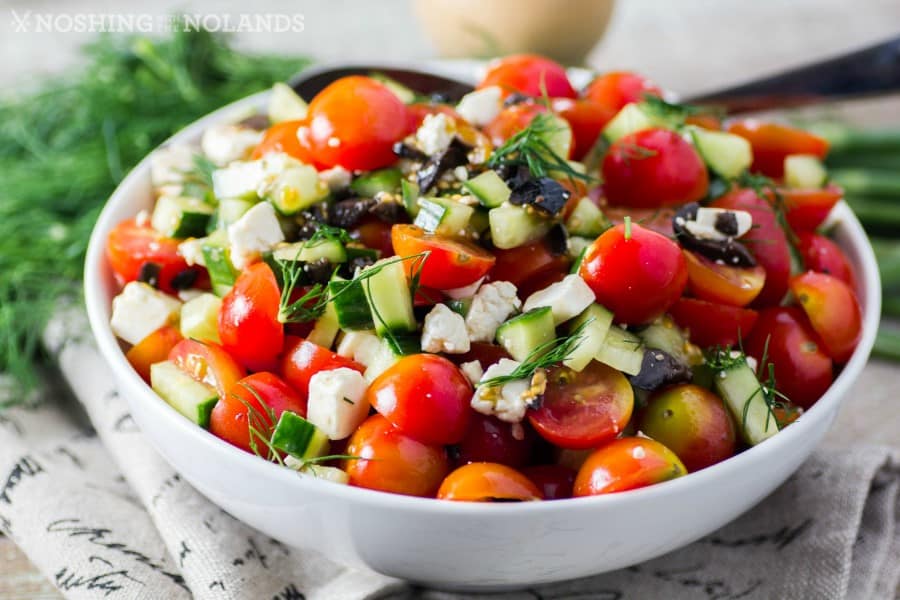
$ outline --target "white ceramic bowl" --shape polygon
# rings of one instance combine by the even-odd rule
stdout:
[[[792,425],[765,442],[715,466],[679,479],[642,489],[610,495],[553,502],[484,504],[444,502],[382,493],[306,478],[239,450],[186,420],[151,391],[127,362],[109,326],[110,300],[118,291],[103,251],[108,232],[119,222],[152,205],[148,163],[145,159],[118,187],[100,216],[90,241],[85,270],[86,302],[92,328],[105,359],[109,362],[137,423],[166,460],[205,496],[242,521],[287,544],[315,549],[334,560],[435,587],[475,590],[507,589],[596,574],[648,560],[698,539],[729,522],[764,498],[798,468],[825,435],[838,410],[842,399],[863,368],[873,344],[879,320],[881,291],[875,257],[860,224],[843,203],[834,210],[836,238],[858,272],[865,330],[858,349],[826,394]],[[200,120],[174,136],[172,142],[197,141],[204,129],[232,112],[265,105],[267,92],[247,98]]]

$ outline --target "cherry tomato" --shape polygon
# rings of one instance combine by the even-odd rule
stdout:
[[[210,419],[210,431],[218,437],[248,452],[254,452],[253,444],[257,445],[257,451],[264,456],[269,452],[259,434],[268,439],[275,424],[284,411],[292,411],[302,416],[306,416],[306,403],[299,398],[293,389],[272,373],[266,372],[258,372],[243,378],[234,384],[224,396],[220,398],[212,411]],[[260,434],[250,432],[251,427],[257,430]]]
[[[535,292],[546,288],[555,283],[562,281],[568,273],[567,269],[547,270],[530,277],[519,285],[517,291],[518,297],[526,299]]]
[[[408,121],[408,132],[413,132],[419,128],[427,115],[434,114],[444,114],[452,118],[458,123],[464,120],[451,106],[444,104],[438,104],[423,102],[418,102],[407,105]]]
[[[508,55],[489,64],[487,72],[482,80],[478,85],[479,89],[491,86],[499,86],[506,94],[516,92],[535,97],[564,97],[573,98],[577,95],[568,78],[565,70],[561,65],[547,58],[531,54]]]
[[[485,275],[495,263],[495,258],[491,253],[467,241],[453,239],[425,232],[422,228],[413,225],[395,224],[390,232],[394,251],[399,256],[405,257],[429,252],[426,260],[408,260],[403,263],[410,275],[416,270],[420,269],[420,281],[423,285],[442,290],[463,287],[473,283]]]
[[[167,325],[155,331],[132,347],[126,354],[126,359],[145,381],[150,382],[150,365],[167,360],[170,350],[183,339],[178,328]]]
[[[626,216],[630,217],[635,223],[669,238],[675,237],[672,224],[676,211],[672,208],[641,209],[635,208],[604,206],[601,203],[600,207],[607,218],[614,224],[622,224]]]
[[[810,408],[828,388],[832,381],[832,361],[824,352],[820,341],[801,309],[794,307],[774,307],[762,311],[753,332],[745,342],[744,348],[748,355],[752,356],[759,362],[759,372],[763,378],[768,376],[768,363],[774,365],[776,389],[787,396],[791,402],[804,408]]]
[[[634,404],[633,390],[625,376],[618,370],[593,360],[580,373],[562,366],[549,369],[547,388],[540,407],[529,411],[528,416],[529,421],[539,435],[554,445],[564,448],[577,449],[592,448],[615,438],[626,426],[631,416]]]
[[[380,252],[380,258],[391,257],[394,253],[391,236],[392,225],[381,220],[374,216],[364,218],[354,227],[349,230],[350,237],[359,241],[368,248],[374,249]]]
[[[363,374],[365,370],[363,366],[348,358],[339,355],[321,346],[303,339],[297,339],[287,338],[284,351],[281,361],[281,373],[284,378],[304,399],[308,397],[310,380],[317,372],[342,368],[348,368],[356,370]]]
[[[772,177],[781,178],[784,172],[784,160],[789,154],[811,154],[823,159],[828,151],[829,143],[822,138],[800,129],[777,123],[759,121],[755,119],[745,119],[729,123],[727,130],[748,140],[751,144],[753,152],[753,162],[750,170]]]
[[[795,232],[814,231],[825,221],[832,209],[843,196],[843,191],[839,186],[832,185],[821,189],[800,189],[780,188],[779,193],[783,199],[786,219],[791,227]]]
[[[688,330],[690,339],[695,344],[704,348],[715,346],[738,346],[752,332],[759,314],[754,310],[689,298],[681,298],[670,308],[669,312],[679,327]]]
[[[317,166],[324,168],[341,166],[349,170],[370,170],[388,166],[397,160],[391,146],[408,134],[408,122],[406,106],[387,87],[371,78],[360,76],[349,76],[337,80],[318,93],[309,105],[306,125],[301,126],[298,133],[301,145],[307,145],[312,151]]]
[[[361,424],[351,437],[346,449],[347,455],[361,458],[344,460],[343,467],[350,477],[350,484],[359,487],[413,496],[434,496],[449,470],[449,464],[445,450],[441,446],[423,444],[396,429],[381,414],[374,414]]]
[[[633,223],[630,227],[630,234],[626,236],[626,225],[617,225],[600,235],[587,249],[580,268],[580,274],[592,289],[599,303],[613,311],[617,323],[639,324],[649,322],[664,313],[682,294],[687,282],[687,269],[684,257],[679,246],[670,239]]]
[[[120,222],[111,232],[107,240],[106,254],[111,267],[120,283],[126,283],[137,280],[144,264],[153,263],[160,267],[158,278],[158,288],[168,293],[176,292],[171,284],[172,278],[189,269],[199,272],[205,272],[201,267],[189,267],[178,251],[179,240],[164,236],[149,226],[139,226],[133,218]]]
[[[635,73],[625,71],[607,72],[597,77],[588,85],[583,94],[587,99],[616,113],[627,104],[642,101],[646,95],[662,97],[662,90],[649,80]]]
[[[576,471],[562,465],[536,465],[522,469],[522,473],[532,481],[539,490],[544,500],[554,500],[570,498],[572,495]]]
[[[536,116],[548,111],[545,105],[525,102],[506,107],[489,123],[484,128],[484,132],[488,137],[493,145],[499,146],[514,135],[527,127]]]
[[[735,453],[737,441],[734,424],[721,398],[710,391],[693,384],[681,384],[661,390],[650,397],[648,405],[638,414],[638,426],[641,432],[666,446],[678,456],[689,471],[699,470],[728,458]]]
[[[615,111],[601,104],[589,100],[562,98],[555,98],[551,105],[554,111],[565,119],[572,128],[574,139],[574,147],[571,156],[576,160],[580,160],[591,150],[605,125],[615,116]]]
[[[618,492],[639,488],[683,476],[687,473],[685,466],[675,454],[661,443],[647,438],[628,437],[615,440],[596,450],[590,455],[577,474],[574,487],[574,496],[578,497]]]
[[[610,204],[642,208],[654,208],[666,206],[676,206],[701,199],[706,195],[709,183],[706,166],[693,146],[675,132],[658,128],[650,128],[622,137],[611,145],[602,163],[602,171],[605,194]]]
[[[814,233],[802,231],[797,234],[798,238],[797,247],[806,268],[816,272],[828,274],[840,279],[849,285],[852,289],[856,289],[856,280],[854,272],[847,257],[838,245],[826,237]]]
[[[454,444],[460,442],[465,435],[471,413],[470,404],[473,393],[472,386],[459,369],[449,360],[434,354],[416,354],[403,357],[377,377],[369,386],[367,396],[370,404],[396,427],[407,435],[426,444]]]
[[[498,362],[503,358],[511,358],[506,349],[499,345],[485,342],[471,342],[469,352],[462,354],[453,354],[448,356],[455,364],[460,365],[466,362],[474,361],[478,361],[482,368],[486,370],[490,366]]]
[[[761,266],[751,267],[735,267],[711,261],[696,253],[684,250],[688,272],[689,290],[697,297],[708,301],[737,306],[744,306],[750,303],[762,290],[765,282],[766,272]]]
[[[813,328],[821,339],[826,353],[839,364],[848,361],[862,336],[862,314],[855,292],[843,281],[830,275],[810,271],[792,279],[790,285],[791,292],[805,312]]]
[[[235,383],[246,376],[246,371],[223,347],[212,342],[204,342],[188,339],[180,342],[169,352],[168,359],[194,379],[215,387],[220,398],[225,396]]]
[[[457,446],[456,451],[457,464],[466,464],[472,462],[484,462],[499,463],[515,468],[519,468],[525,465],[530,457],[535,434],[527,424],[520,425],[522,433],[521,440],[515,437],[512,424],[501,421],[494,417],[473,413],[464,437]]]
[[[763,289],[753,302],[753,307],[764,307],[780,304],[787,290],[791,266],[789,245],[784,230],[779,224],[770,202],[762,198],[753,189],[737,189],[717,199],[712,203],[712,207],[747,211],[753,216],[753,228],[739,239],[755,257],[759,265],[765,269],[766,279]]]
[[[685,120],[686,124],[690,124],[712,131],[720,131],[722,127],[721,119],[717,116],[713,114],[700,114],[688,115]]]
[[[560,271],[567,272],[570,259],[564,254],[556,254],[552,252],[546,240],[537,241],[514,248],[505,250],[494,250],[495,264],[488,274],[489,281],[507,281],[518,287],[525,281],[540,274],[550,271]]]
[[[220,339],[225,350],[250,370],[272,370],[276,364],[276,358],[282,349],[284,333],[282,324],[278,320],[278,316],[281,292],[273,272],[266,263],[261,262],[250,266],[239,275],[232,289],[223,299],[218,318],[218,328]]]
[[[253,160],[259,159],[267,154],[279,152],[284,153],[306,163],[313,163],[311,149],[300,141],[298,134],[299,128],[306,125],[306,120],[293,120],[278,123],[270,127],[265,133],[263,138],[254,150],[251,156]]]
[[[786,427],[794,422],[803,414],[804,410],[803,408],[781,399],[778,406],[777,405],[772,408],[772,413],[778,425],[779,429]]]
[[[533,482],[520,472],[501,464],[484,462],[468,464],[458,468],[449,474],[442,483],[437,494],[437,499],[456,501],[483,502],[506,501],[533,501],[542,499],[540,492]]]

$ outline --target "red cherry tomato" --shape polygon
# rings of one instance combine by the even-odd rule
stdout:
[[[565,119],[572,128],[574,139],[574,147],[571,156],[576,160],[581,160],[594,145],[602,130],[617,112],[601,104],[589,100],[562,98],[555,98],[551,105],[554,111]]]
[[[759,314],[754,310],[689,298],[681,298],[670,308],[669,312],[679,327],[688,330],[690,339],[693,343],[705,348],[715,346],[737,346],[746,339],[753,329]]]
[[[569,259],[565,254],[554,254],[545,240],[538,241],[511,249],[503,250],[498,249],[494,251],[495,263],[488,275],[490,281],[508,281],[517,287],[527,280],[540,274],[552,271],[560,271],[564,272],[568,271]]]
[[[565,70],[561,65],[547,58],[531,54],[520,54],[505,57],[491,63],[483,79],[478,85],[479,89],[491,86],[499,86],[506,94],[516,92],[535,97],[566,97],[573,98],[577,95],[568,78]]]
[[[391,257],[394,253],[391,237],[391,233],[392,225],[381,220],[376,217],[372,216],[363,218],[357,225],[349,230],[350,237],[359,241],[368,248],[379,251],[381,258]]]
[[[527,279],[518,286],[517,295],[521,298],[527,299],[530,295],[537,291],[542,290],[555,283],[562,281],[568,273],[568,270],[548,270],[537,274]]]
[[[693,295],[708,301],[737,306],[744,306],[750,303],[762,290],[765,282],[766,272],[761,266],[751,267],[735,267],[711,261],[696,253],[685,250],[684,254],[687,262],[689,288]]]
[[[494,417],[473,413],[466,433],[456,448],[456,460],[459,465],[475,462],[487,462],[503,464],[515,468],[523,467],[529,460],[534,439],[534,433],[527,425],[521,426],[522,432],[521,440],[515,437],[512,424],[501,421]]]
[[[813,328],[821,339],[826,353],[838,363],[844,363],[850,358],[858,343],[862,333],[862,313],[855,293],[844,281],[830,275],[810,271],[792,279],[790,285],[791,292],[806,314]]]
[[[445,104],[436,104],[419,102],[407,105],[408,121],[408,131],[413,132],[419,128],[427,115],[441,113],[453,118],[458,123],[464,119],[450,106]]]
[[[408,120],[406,107],[386,86],[370,78],[361,76],[349,76],[335,81],[318,93],[309,105],[307,123],[299,129],[300,142],[311,149],[317,166],[326,168],[341,166],[349,170],[371,170],[387,166],[395,162],[396,157],[392,150],[393,144],[408,134]]]
[[[374,414],[361,424],[351,437],[346,449],[347,455],[361,458],[344,460],[343,467],[350,477],[350,484],[359,487],[413,496],[434,496],[449,470],[449,464],[444,447],[423,444],[396,429],[382,415]]]
[[[554,500],[570,498],[572,495],[576,471],[562,465],[536,465],[522,469],[522,473],[532,481],[539,490],[544,500]]]
[[[304,399],[308,397],[310,379],[318,372],[340,368],[349,368],[364,373],[364,367],[350,359],[339,355],[325,348],[306,340],[287,338],[281,363],[281,373],[284,378]]]
[[[759,362],[759,373],[764,377],[768,377],[768,363],[774,365],[776,389],[787,396],[791,402],[805,408],[811,407],[832,383],[832,361],[824,352],[819,339],[811,327],[802,310],[796,307],[774,307],[762,311],[754,329],[744,345],[745,351]],[[767,358],[763,362],[764,352]]]
[[[272,370],[276,364],[276,358],[283,346],[283,326],[278,320],[278,316],[281,292],[273,272],[267,264],[261,262],[250,266],[239,275],[232,289],[223,299],[218,318],[218,328],[220,339],[225,350],[250,370]]]
[[[511,358],[506,349],[499,345],[485,342],[471,342],[469,352],[462,354],[453,354],[448,357],[456,364],[460,365],[466,362],[474,361],[478,361],[484,371],[490,366],[498,362],[503,358]]]
[[[514,135],[527,127],[536,116],[547,111],[546,105],[524,102],[503,108],[499,114],[489,123],[484,128],[484,132],[488,137],[493,145],[499,146]]]
[[[256,160],[270,153],[278,152],[287,154],[305,163],[312,163],[312,154],[310,148],[301,142],[298,136],[299,127],[306,125],[306,120],[293,120],[280,122],[270,127],[265,133],[263,138],[254,150],[251,158]]]
[[[267,439],[278,419],[284,411],[294,412],[302,416],[306,416],[306,403],[299,398],[293,389],[272,373],[266,372],[258,372],[241,379],[230,388],[227,394],[221,397],[213,409],[210,419],[210,431],[218,437],[248,452],[254,452],[253,443],[257,446],[258,452],[265,456],[268,451],[263,440],[255,433],[250,433],[251,426]]]
[[[828,238],[814,233],[802,231],[797,234],[798,238],[797,246],[806,268],[816,272],[828,274],[841,279],[853,289],[856,289],[856,280],[854,272],[847,257],[838,245]]]
[[[639,131],[623,137],[612,144],[603,161],[602,168],[605,194],[610,204],[642,208],[653,208],[679,205],[701,199],[705,196],[708,188],[708,176],[706,167],[694,147],[675,132],[658,128],[652,128]]]
[[[790,154],[811,154],[821,158],[825,157],[830,146],[827,140],[800,129],[777,123],[759,121],[755,119],[744,119],[730,123],[727,130],[748,140],[751,144],[753,152],[753,163],[750,170],[775,178],[783,177],[784,170],[784,159]]]
[[[437,494],[438,499],[454,501],[484,502],[503,501],[533,501],[542,499],[540,492],[533,482],[520,472],[501,464],[482,462],[469,464],[458,468],[448,475],[442,483]]]
[[[632,414],[634,399],[632,387],[621,372],[594,360],[579,373],[565,367],[556,367],[547,372],[548,383],[541,406],[528,412],[529,421],[539,435],[551,443],[562,448],[579,449],[592,448],[613,439],[624,429]]]
[[[795,232],[808,231],[815,231],[826,219],[834,206],[843,196],[843,191],[839,186],[832,185],[822,189],[800,189],[780,188],[779,193],[784,201],[785,215],[790,226]]]
[[[753,228],[739,239],[755,257],[759,265],[765,269],[766,279],[763,289],[752,303],[753,307],[764,307],[779,304],[786,293],[791,270],[789,245],[784,230],[779,224],[771,204],[751,189],[737,189],[717,199],[712,203],[712,207],[747,211],[753,216]]]
[[[126,354],[126,359],[145,381],[150,382],[150,365],[167,360],[169,353],[182,339],[179,328],[167,325],[155,331],[132,347]]]
[[[631,72],[620,71],[606,73],[597,77],[588,85],[583,94],[587,99],[616,113],[627,104],[643,100],[646,95],[662,96],[662,90],[646,78]]]
[[[630,228],[630,235],[626,237],[626,226],[618,225],[601,234],[586,251],[580,269],[580,274],[594,292],[598,302],[612,311],[618,323],[639,324],[648,322],[661,315],[682,295],[687,281],[687,269],[684,257],[679,246],[668,238],[633,223]]]
[[[624,217],[628,216],[635,222],[648,229],[670,238],[674,237],[674,232],[672,224],[676,211],[672,208],[642,209],[634,208],[603,206],[601,203],[600,207],[607,218],[614,224],[620,224],[624,222]]]
[[[407,435],[424,443],[445,445],[459,443],[465,435],[471,411],[470,404],[473,392],[472,386],[459,369],[449,360],[434,354],[416,354],[403,357],[380,375],[370,384],[367,394],[370,404],[396,427]]]
[[[220,345],[210,342],[204,342],[188,339],[180,342],[174,346],[168,356],[168,360],[172,361],[183,371],[189,374],[193,379],[215,387],[220,398],[225,396],[235,383],[246,376],[246,370]]]
[[[485,275],[494,264],[495,258],[491,253],[467,241],[453,239],[429,233],[414,225],[395,224],[390,232],[394,251],[399,256],[405,257],[430,252],[426,260],[404,260],[404,265],[410,274],[420,268],[420,281],[423,285],[442,290],[463,287],[473,283]]]
[[[574,493],[576,497],[619,492],[643,487],[676,478],[685,475],[687,471],[680,459],[670,450],[660,443],[651,439],[630,437],[615,440],[593,452],[581,467],[575,480]]]
[[[138,225],[134,219],[128,219],[118,224],[110,233],[107,240],[106,254],[111,267],[120,283],[126,283],[137,280],[143,266],[148,263],[154,263],[160,267],[158,279],[160,289],[168,293],[175,293],[171,283],[173,277],[189,269],[206,273],[201,267],[189,267],[178,251],[179,240],[166,237],[150,227]]]

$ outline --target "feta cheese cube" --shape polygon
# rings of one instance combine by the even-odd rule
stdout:
[[[422,351],[435,353],[442,352],[460,354],[470,351],[470,341],[467,334],[464,318],[440,302],[425,316],[421,341]]]
[[[112,308],[111,327],[115,335],[130,344],[136,344],[158,329],[166,325],[175,318],[181,307],[180,301],[142,282],[129,282],[121,293],[112,300]]]
[[[555,326],[578,315],[594,302],[595,298],[594,292],[578,274],[569,274],[562,280],[534,293],[527,298],[523,308],[524,312],[541,307],[550,307],[553,315]]]
[[[526,378],[509,381],[501,386],[477,387],[474,394],[470,405],[476,411],[486,415],[492,415],[503,421],[511,423],[517,423],[522,421],[529,406],[526,394],[530,387],[530,381]],[[495,377],[509,375],[521,364],[517,361],[504,358],[487,369],[481,379],[482,382]]]
[[[234,124],[221,124],[209,127],[203,134],[201,140],[201,148],[208,159],[218,166],[225,166],[234,161],[246,158],[259,143],[264,134],[260,131]]]
[[[168,184],[178,184],[184,180],[186,172],[192,170],[194,166],[194,157],[196,153],[194,149],[185,145],[174,144],[160,148],[153,153],[150,158],[151,166],[151,182],[154,187],[159,187]]]
[[[373,362],[381,347],[381,340],[375,335],[368,331],[349,331],[343,335],[338,345],[336,352],[339,355],[350,359],[364,366],[368,366]]]
[[[421,151],[430,156],[435,155],[447,149],[451,143],[455,135],[455,124],[452,119],[442,113],[427,115],[416,133],[416,141]]]
[[[260,257],[261,253],[270,250],[278,243],[284,241],[284,235],[272,205],[266,202],[261,202],[252,207],[237,221],[228,227],[228,233],[232,262],[236,268],[243,269]]]
[[[236,198],[244,199],[257,197],[260,186],[265,184],[266,176],[262,161],[237,161],[224,168],[215,170],[212,175],[214,196],[219,199]]]
[[[366,395],[367,385],[363,375],[353,369],[342,367],[341,368],[317,372],[309,380],[309,398],[307,412],[307,419],[326,434],[332,440],[339,440],[350,436],[368,415],[369,405]]]
[[[467,378],[473,385],[477,385],[484,373],[481,363],[477,360],[465,362],[460,365],[460,369]]]
[[[202,249],[204,243],[207,238],[189,238],[178,245],[178,253],[184,258],[186,263],[190,266],[196,265],[205,266],[205,260]]]
[[[471,124],[478,126],[484,126],[496,118],[502,109],[502,89],[498,86],[491,86],[465,94],[456,107],[456,111]]]
[[[471,306],[465,318],[466,328],[471,341],[480,341],[489,342],[494,339],[497,328],[512,314],[521,307],[521,302],[516,295],[516,287],[512,284],[503,280],[482,285],[474,297]]]

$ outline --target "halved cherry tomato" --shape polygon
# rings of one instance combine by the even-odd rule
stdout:
[[[682,294],[687,282],[687,269],[685,260],[680,248],[675,242],[659,234],[633,223],[627,236],[625,225],[617,225],[600,235],[586,251],[580,269],[580,274],[595,293],[597,301],[615,313],[616,322],[632,324],[646,323],[663,314]]]
[[[369,386],[367,396],[370,404],[396,427],[407,435],[426,444],[455,444],[462,440],[466,432],[471,412],[470,403],[473,392],[472,386],[459,369],[449,360],[434,354],[416,354],[403,357],[377,377]]]
[[[168,356],[168,360],[172,361],[182,370],[196,380],[215,387],[220,398],[225,396],[236,382],[246,376],[246,371],[223,347],[212,342],[204,342],[188,339],[180,342],[174,346]]]
[[[473,283],[485,275],[495,263],[495,258],[491,253],[469,242],[428,233],[416,225],[395,224],[390,232],[394,251],[398,256],[407,257],[429,252],[426,260],[404,260],[404,265],[410,274],[421,267],[420,281],[423,285],[437,289],[452,289],[466,286]]]
[[[550,271],[559,271],[564,272],[568,271],[569,259],[565,254],[556,254],[552,252],[547,241],[543,239],[514,248],[505,250],[494,250],[495,264],[488,274],[489,281],[508,281],[517,287],[527,280],[540,274]]]
[[[270,153],[284,153],[306,163],[312,163],[312,153],[310,148],[301,142],[298,136],[298,129],[306,124],[306,120],[293,120],[278,123],[270,127],[265,133],[263,138],[254,150],[251,158],[256,160]]]
[[[792,278],[790,285],[791,292],[805,312],[813,328],[821,339],[827,354],[839,364],[848,361],[862,336],[862,313],[855,293],[844,281],[830,275],[810,271]]]
[[[828,274],[840,279],[849,285],[852,289],[856,290],[856,280],[854,272],[847,257],[838,245],[828,238],[814,233],[802,231],[798,233],[797,246],[806,268],[815,272]]]
[[[489,123],[484,128],[484,132],[494,146],[499,146],[514,135],[527,127],[536,116],[549,110],[544,105],[527,102],[523,102],[502,109],[500,113]]]
[[[565,466],[556,464],[530,466],[522,469],[522,473],[532,481],[539,490],[544,500],[569,499],[572,495],[576,471]]]
[[[473,413],[464,437],[456,447],[456,462],[460,465],[472,462],[484,462],[499,463],[515,468],[523,467],[529,460],[534,440],[534,433],[527,423],[521,426],[521,440],[514,435],[512,424],[501,421],[494,417]]]
[[[307,145],[311,150],[317,166],[325,168],[341,166],[349,170],[370,170],[388,166],[397,159],[391,147],[408,133],[408,122],[406,106],[384,85],[368,77],[358,76],[348,76],[333,82],[315,96],[309,106],[306,124],[297,131],[302,145]]]
[[[189,267],[178,251],[179,240],[163,236],[151,227],[138,225],[135,219],[128,219],[118,224],[110,233],[107,240],[106,253],[111,267],[121,284],[137,280],[144,265],[150,263],[156,264],[160,268],[158,276],[158,285],[161,290],[171,294],[175,291],[171,284],[172,278],[189,269],[199,272],[206,272],[200,267]]]
[[[688,272],[689,290],[697,297],[708,301],[737,306],[744,306],[750,303],[762,290],[765,282],[766,272],[761,266],[751,267],[735,267],[711,261],[700,255],[690,251],[684,250]]]
[[[825,221],[832,209],[843,197],[843,190],[834,184],[821,189],[801,189],[779,188],[779,193],[783,199],[786,219],[791,227],[795,232],[814,231]]]
[[[568,78],[565,70],[561,65],[547,58],[532,54],[521,54],[507,56],[490,63],[483,79],[478,85],[479,89],[491,86],[499,86],[506,94],[516,92],[535,97],[566,97],[573,98],[577,95]]]
[[[659,442],[646,438],[629,437],[615,440],[594,451],[583,464],[576,477],[574,491],[576,497],[619,492],[647,486],[683,476],[688,473],[680,459],[670,450]]]
[[[753,228],[739,239],[755,257],[759,265],[765,269],[766,277],[763,289],[752,303],[753,307],[764,307],[780,304],[787,290],[791,266],[790,251],[785,231],[779,224],[775,213],[770,202],[759,196],[753,189],[736,189],[713,201],[712,207],[748,211],[753,217]]]
[[[729,124],[727,130],[748,140],[751,144],[753,152],[753,162],[750,170],[775,178],[783,177],[784,170],[784,159],[790,154],[811,154],[821,158],[825,157],[830,146],[827,140],[801,129],[777,123],[760,121],[755,119],[736,120]]]
[[[434,496],[442,481],[449,471],[449,463],[444,448],[438,445],[427,445],[417,441],[395,428],[381,414],[374,414],[361,424],[351,437],[346,449],[347,455],[360,458],[344,460],[343,467],[350,477],[350,484],[359,487],[414,496]]]
[[[533,501],[542,499],[540,492],[533,482],[520,472],[505,465],[495,463],[479,462],[462,466],[453,471],[444,479],[437,493],[437,499],[456,501],[483,502],[504,501]]]
[[[569,272],[566,270],[547,270],[532,277],[526,280],[519,285],[517,291],[517,295],[521,298],[527,299],[530,295],[537,291],[542,290],[555,283],[562,281]]]
[[[651,396],[647,406],[638,414],[638,427],[641,432],[663,444],[677,455],[688,470],[692,472],[722,461],[732,456],[736,450],[736,436],[734,424],[721,398],[712,392],[696,385],[682,384],[660,390]]]
[[[356,370],[363,374],[365,370],[363,366],[350,359],[337,354],[328,349],[303,339],[287,338],[281,362],[281,374],[284,378],[305,400],[308,396],[310,379],[317,372],[342,368],[348,368]]]
[[[621,71],[616,71],[603,74],[595,78],[584,91],[583,95],[588,99],[616,113],[627,104],[641,101],[647,95],[662,96],[662,90],[649,80],[633,72]]]
[[[580,160],[593,147],[603,128],[615,115],[616,111],[593,101],[581,99],[555,98],[551,104],[554,111],[565,119],[572,128],[574,139],[574,147],[571,156],[576,160]]]
[[[547,374],[547,387],[541,406],[528,412],[529,421],[539,435],[551,443],[563,448],[580,449],[595,447],[616,437],[624,428],[630,419],[634,404],[633,390],[627,379],[620,371],[596,361],[591,361],[580,373],[564,367],[551,368]]]
[[[263,442],[271,435],[271,430],[284,411],[292,411],[302,416],[306,416],[306,403],[300,399],[292,388],[272,373],[266,372],[258,372],[241,379],[230,388],[227,394],[221,397],[213,409],[210,418],[210,431],[218,437],[248,452],[254,452],[253,445],[257,445],[257,451],[264,456],[269,452]],[[251,433],[251,427],[260,433]],[[259,435],[266,436],[262,440]]]
[[[668,310],[679,327],[688,330],[690,339],[693,343],[705,348],[715,346],[731,346],[736,347],[749,336],[758,318],[758,313],[754,310],[689,298],[681,298]]]
[[[132,347],[126,354],[126,359],[145,381],[150,382],[150,365],[167,360],[170,350],[183,339],[178,328],[167,325],[155,331]]]
[[[759,372],[762,377],[768,377],[769,362],[774,366],[776,389],[787,396],[790,401],[804,408],[811,407],[832,383],[832,361],[824,352],[820,340],[810,325],[803,311],[796,307],[774,307],[762,311],[754,329],[744,345],[747,354],[754,357],[759,363]]]
[[[374,216],[369,216],[363,218],[358,224],[349,230],[350,237],[361,242],[368,248],[379,250],[381,258],[387,258],[394,254],[391,237],[392,224],[383,221]]]
[[[679,205],[701,199],[706,195],[709,183],[706,166],[693,146],[675,132],[659,128],[649,128],[623,137],[612,144],[603,160],[602,167],[605,194],[610,204],[642,208],[653,208]]]
[[[281,293],[275,275],[266,263],[261,262],[250,266],[239,275],[232,289],[223,299],[218,318],[218,328],[220,339],[225,350],[250,370],[272,370],[277,363],[276,358],[281,351],[284,337],[283,326],[278,320]]]

